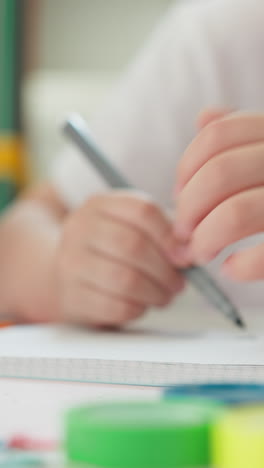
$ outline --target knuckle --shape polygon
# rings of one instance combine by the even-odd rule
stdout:
[[[139,233],[135,233],[134,235],[128,238],[128,236],[126,239],[124,243],[125,245],[126,251],[130,254],[137,257],[138,256],[142,254],[146,249],[147,245],[147,241],[146,237],[145,237]]]
[[[146,202],[140,204],[138,210],[140,219],[144,220],[147,219],[151,219],[157,216],[158,212],[158,208],[151,202],[150,201],[146,201]]]
[[[117,273],[121,287],[122,290],[126,292],[134,292],[135,288],[137,288],[139,284],[140,280],[138,272],[135,271],[131,269],[128,269],[128,270],[124,272],[120,271]]]
[[[213,123],[207,127],[205,128],[206,136],[206,143],[211,150],[212,151],[217,150],[217,148],[221,147],[227,136],[228,125],[226,121],[222,120]]]

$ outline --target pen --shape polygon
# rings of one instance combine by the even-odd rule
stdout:
[[[110,187],[120,189],[133,189],[134,187],[123,177],[102,152],[95,142],[90,134],[86,124],[82,117],[74,114],[66,122],[63,128],[64,132],[79,148],[97,170]],[[215,306],[218,310],[235,324],[240,327],[246,327],[236,308],[229,299],[214,281],[204,268],[196,266],[192,266],[181,271],[187,278],[207,299],[211,304]]]

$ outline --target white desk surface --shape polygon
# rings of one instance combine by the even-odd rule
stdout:
[[[74,383],[64,383],[44,381],[35,381],[11,379],[0,379],[0,438],[6,438],[10,436],[20,434],[32,437],[39,438],[54,439],[58,440],[62,425],[64,411],[68,408],[81,404],[95,401],[125,399],[147,399],[159,397],[160,390],[154,388],[102,385]]]

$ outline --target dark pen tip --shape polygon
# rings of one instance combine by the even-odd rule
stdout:
[[[246,325],[241,318],[237,317],[235,320],[236,325],[240,326],[239,327],[244,329],[245,327],[246,329]]]

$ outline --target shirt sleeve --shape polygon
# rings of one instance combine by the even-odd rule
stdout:
[[[127,70],[110,98],[90,124],[93,135],[104,151],[118,168],[135,187],[149,193],[164,206],[169,206],[171,201],[177,162],[195,134],[195,122],[198,114],[203,108],[218,106],[241,108],[259,107],[264,105],[263,81],[264,67],[261,55],[263,50],[262,17],[264,10],[260,0],[195,0],[177,4],[170,10],[132,65]],[[75,149],[69,145],[56,160],[51,171],[51,177],[54,185],[65,204],[71,208],[76,207],[92,194],[107,189],[100,177]]]

